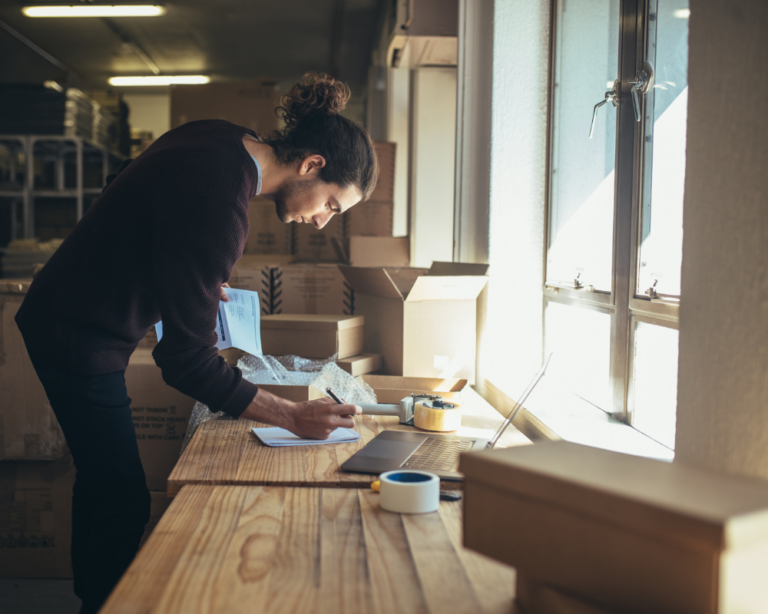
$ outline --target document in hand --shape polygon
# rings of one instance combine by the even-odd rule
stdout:
[[[257,355],[262,355],[262,348],[260,332],[260,313],[259,296],[257,292],[231,288],[223,288],[229,298],[229,302],[220,302],[216,327],[216,331],[218,338],[216,348],[220,350],[235,347],[250,354]],[[162,321],[155,325],[158,341],[163,337],[163,325]]]
[[[338,428],[331,433],[328,439],[324,440],[310,439],[303,439],[284,429],[275,427],[268,428],[251,428],[254,435],[265,445],[272,447],[296,446],[354,442],[360,439],[360,434],[352,429],[344,428]]]

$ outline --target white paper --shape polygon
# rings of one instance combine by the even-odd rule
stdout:
[[[260,317],[259,296],[257,292],[230,288],[223,288],[229,298],[229,302],[220,302],[215,329],[217,336],[216,348],[220,350],[235,347],[253,355],[262,355],[262,349],[260,331]],[[161,320],[155,326],[159,342],[163,335],[163,325]]]
[[[254,435],[264,444],[271,447],[277,447],[296,446],[354,442],[360,439],[360,435],[356,430],[345,428],[338,428],[334,430],[326,440],[308,439],[303,439],[284,429],[276,427],[270,427],[268,428],[251,428]]]

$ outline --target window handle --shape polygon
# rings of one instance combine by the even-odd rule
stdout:
[[[653,73],[651,65],[646,62],[642,68],[636,75],[634,81],[630,81],[633,106],[636,122],[640,122],[642,117],[641,110],[640,95],[646,94],[650,88],[653,78]]]
[[[618,98],[618,80],[616,80],[613,85],[612,90],[605,92],[604,100],[598,103],[594,107],[589,135],[589,139],[592,139],[596,123],[598,109],[610,101],[614,107],[617,107],[619,99]]]

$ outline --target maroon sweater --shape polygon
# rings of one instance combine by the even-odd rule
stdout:
[[[190,122],[163,135],[114,179],[35,278],[16,318],[30,353],[74,374],[101,374],[125,369],[137,344],[157,321],[163,320],[163,337],[152,353],[166,383],[216,410],[239,416],[254,397],[259,387],[243,379],[239,369],[230,367],[217,353],[215,327],[222,283],[228,282],[233,266],[242,254],[248,233],[248,204],[258,188],[258,171],[241,140],[249,130],[221,120]]]

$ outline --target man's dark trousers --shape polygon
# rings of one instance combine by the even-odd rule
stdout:
[[[123,371],[97,375],[74,375],[34,356],[30,356],[68,443],[77,470],[73,496],[72,521],[72,559],[75,593],[83,602],[82,614],[96,613],[135,556],[150,512],[150,495],[139,455]]]

